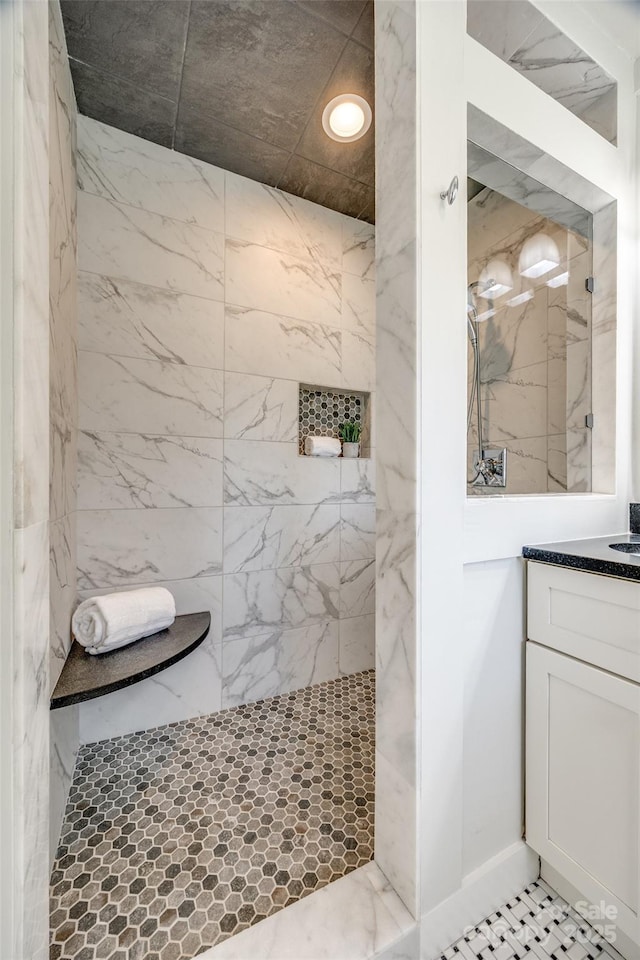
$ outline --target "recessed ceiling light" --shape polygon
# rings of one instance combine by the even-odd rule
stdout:
[[[340,142],[352,142],[362,137],[370,127],[372,119],[372,111],[366,100],[356,94],[343,94],[332,99],[325,107],[322,116],[322,124],[325,131],[330,138]]]

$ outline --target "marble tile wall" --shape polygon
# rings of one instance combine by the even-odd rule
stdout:
[[[471,0],[467,5],[467,32],[521,74],[580,118],[608,141],[617,143],[617,83],[604,69],[528,0]]]
[[[495,302],[495,313],[480,324],[481,368],[484,446],[508,449],[507,486],[496,489],[468,486],[469,495],[500,493],[514,494],[589,491],[591,482],[591,432],[585,425],[585,416],[591,412],[591,295],[586,291],[585,281],[592,273],[592,245],[586,237],[539,215],[487,187],[468,203],[468,243],[469,283],[477,281],[484,267],[495,257],[507,262],[515,279],[513,291]],[[547,287],[544,276],[537,281],[520,280],[517,259],[525,241],[539,232],[547,233],[558,246],[562,264],[555,272],[568,271],[567,285]],[[468,476],[473,477],[473,458],[477,442],[476,412],[474,408],[468,439]],[[520,305],[508,306],[507,298],[521,292],[518,284],[531,288],[533,297]],[[478,313],[493,305],[477,296]],[[469,346],[469,388],[473,371],[473,353]]]
[[[10,66],[2,71],[4,155],[13,157],[12,176],[2,180],[3,215],[11,211],[3,224],[13,256],[2,258],[4,344],[13,355],[3,369],[3,399],[12,388],[13,408],[7,402],[3,451],[12,457],[12,471],[5,472],[13,481],[13,516],[9,526],[7,568],[12,582],[6,593],[11,599],[11,614],[3,621],[10,627],[3,636],[4,674],[11,679],[3,688],[3,739],[13,774],[3,778],[3,922],[3,951],[7,956],[43,960],[48,954],[49,690],[49,310],[48,298],[49,240],[48,152],[49,148],[48,4],[17,2],[2,8],[2,48]],[[4,504],[11,509],[11,501],[5,489]]]
[[[374,384],[375,328],[374,231],[370,226],[80,116],[78,154],[79,282],[78,584],[80,596],[160,582],[174,592],[179,613],[208,608],[213,616],[211,634],[198,651],[157,677],[80,707],[80,737],[86,742],[207,713],[374,666],[375,505],[374,460],[316,460],[298,455],[298,383],[369,392]]]
[[[594,416],[594,426],[592,440],[592,488],[594,492],[614,493],[616,486],[616,396],[617,328],[617,204],[613,201],[594,214],[593,238],[593,272],[597,280],[594,291],[592,315],[592,336],[593,367],[592,400]],[[580,437],[572,433],[568,438],[568,443],[579,445]]]
[[[376,552],[376,667],[377,671],[376,784],[375,860],[414,917],[417,912],[417,828],[418,626],[417,551],[419,534],[417,452],[419,448],[418,385],[419,328],[417,294],[416,51],[416,5],[402,0],[376,0],[376,157],[377,385],[376,465],[378,477]]]
[[[50,658],[49,687],[53,691],[71,645],[70,619],[77,599],[76,567],[76,516],[78,393],[77,362],[77,242],[76,219],[76,107],[59,4],[49,3],[49,353],[50,479],[49,502],[50,536]],[[50,731],[50,855],[52,860],[58,840],[78,746],[78,710],[70,708],[52,716]]]

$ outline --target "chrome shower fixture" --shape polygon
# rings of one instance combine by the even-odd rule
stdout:
[[[473,352],[474,370],[467,414],[467,432],[469,431],[475,404],[477,416],[477,435],[478,445],[474,455],[474,476],[469,482],[475,486],[506,487],[507,449],[484,449],[481,386],[481,352],[479,338],[479,319],[475,299],[475,293],[490,289],[494,284],[494,280],[488,279],[484,281],[475,281],[467,287],[467,332]]]
[[[507,449],[503,448],[482,450],[482,458],[477,450],[474,454],[474,476],[470,483],[474,486],[506,487],[507,477]]]

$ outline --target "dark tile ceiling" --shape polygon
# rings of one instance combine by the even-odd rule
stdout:
[[[326,136],[321,125],[322,110],[329,100],[340,93],[358,93],[374,107],[373,0],[62,0],[62,12],[79,112],[146,139],[362,219],[374,220],[374,125],[360,141],[339,144]]]

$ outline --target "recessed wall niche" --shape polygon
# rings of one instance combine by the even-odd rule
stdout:
[[[303,456],[306,436],[340,437],[339,429],[341,424],[349,419],[361,424],[361,457],[369,458],[371,454],[371,411],[370,394],[366,392],[339,390],[316,385],[300,384],[299,389],[299,454]]]

